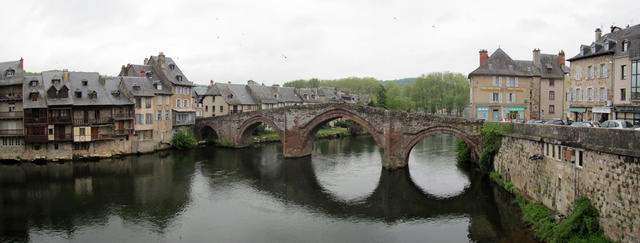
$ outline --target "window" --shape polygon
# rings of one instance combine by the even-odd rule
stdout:
[[[57,150],[59,149],[59,144],[55,143],[57,144],[54,144],[54,149]]]
[[[549,80],[549,87],[554,87],[555,80]]]
[[[580,88],[576,88],[577,100],[578,101],[582,101],[583,94]]]
[[[511,93],[509,93],[508,96],[508,103],[514,103],[515,101],[515,94]]]
[[[81,98],[82,96],[82,92],[80,91],[76,91],[75,94],[76,99],[77,98]]]
[[[549,105],[549,109],[548,110],[549,114],[554,114],[555,112],[555,106],[553,105]]]
[[[219,106],[219,111],[222,112],[223,112],[224,108],[223,110],[223,106]]]
[[[8,69],[7,71],[6,69],[5,76],[7,77],[11,77],[15,75],[15,71],[12,69]]]
[[[170,114],[168,110],[163,110],[163,112],[165,119],[163,120],[170,120]]]
[[[492,97],[491,102],[499,102],[499,93],[492,93]]]
[[[604,78],[608,77],[608,65],[606,64],[600,64],[600,78]]]
[[[83,86],[87,86],[88,85],[88,81],[86,80],[82,80],[82,84]]]
[[[182,76],[181,75],[177,75],[176,78],[177,81],[182,81]]]
[[[589,100],[589,101],[593,101],[594,99],[594,92],[593,88],[588,88]]]
[[[608,96],[606,88],[602,87],[599,89],[600,95],[600,100],[604,101],[608,100]]]
[[[170,104],[170,96],[165,96],[165,103],[163,103],[169,106]]]
[[[588,67],[588,71],[589,77],[590,79],[594,79],[595,75],[594,69],[592,65],[589,65]]]
[[[582,71],[580,67],[578,65],[575,70],[575,78],[576,76],[575,80],[577,81],[581,80]]]
[[[621,91],[620,93],[621,101],[625,101],[626,99],[626,90],[627,89],[623,88],[619,90]]]
[[[626,65],[621,65],[621,69],[620,67],[621,73],[620,72],[621,77],[621,80],[626,80]]]
[[[169,64],[169,68],[172,70],[176,69],[175,68],[175,64]]]
[[[632,61],[631,70],[631,99],[634,100],[640,100],[640,64],[639,66],[640,61],[638,60],[634,60],[636,61]]]
[[[53,85],[60,85],[60,79],[53,79],[52,82]]]
[[[162,120],[162,116],[161,111],[156,111],[156,120]]]
[[[8,111],[10,112],[14,112],[15,110],[15,103],[8,103]]]
[[[142,114],[136,114],[136,125],[142,125],[144,123],[143,119],[144,119]]]
[[[81,136],[85,136],[86,134],[86,128],[79,128],[80,137]]]
[[[147,108],[151,108],[151,104],[152,98],[148,97],[146,98],[145,99],[145,107]]]
[[[180,99],[176,99],[176,105],[174,106],[179,107],[181,106],[180,102],[181,104],[181,100]]]
[[[549,100],[555,100],[555,91],[549,91]]]
[[[160,106],[162,105],[162,97],[161,96],[157,96],[157,105]]]
[[[185,107],[188,107],[186,108],[190,107],[190,101],[189,100],[185,100],[185,105],[186,103]]]
[[[30,86],[32,87],[36,87],[38,83],[38,81],[37,80],[34,80],[30,81]]]
[[[142,106],[142,102],[140,97],[136,97],[136,108],[140,109]]]
[[[626,52],[628,49],[628,42],[627,40],[623,40],[621,47],[621,52]]]
[[[153,124],[153,117],[151,113],[147,113],[146,116],[146,124]]]
[[[515,87],[515,77],[508,77],[507,80],[507,87]]]

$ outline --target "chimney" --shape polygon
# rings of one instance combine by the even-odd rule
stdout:
[[[158,56],[158,60],[161,68],[165,68],[166,66],[166,61],[165,54],[162,52],[160,52]]]
[[[213,80],[210,80],[210,84],[209,84],[208,88],[211,88],[213,86],[214,82]]]
[[[148,65],[148,61],[149,59],[148,58],[144,58],[143,66],[144,65]]]
[[[538,67],[538,69],[541,65],[540,60],[540,49],[537,49],[537,48],[533,50],[533,60],[532,60],[534,64],[534,66]]]
[[[140,75],[140,77],[144,77],[145,76],[145,72],[144,68],[141,68]]]
[[[479,52],[479,57],[480,58],[479,61],[481,66],[488,58],[488,53],[486,49],[481,49]]]
[[[124,65],[122,65],[121,70],[121,76],[126,76],[126,66]]]
[[[563,50],[561,50],[558,54],[558,64],[562,67],[564,67],[565,63],[565,54]]]
[[[595,40],[596,42],[600,40],[602,37],[602,32],[600,28],[597,28],[595,31]]]
[[[23,66],[24,62],[24,60],[21,56],[19,67],[22,71],[24,68],[24,64]]]
[[[69,81],[70,77],[68,69],[63,69],[62,80],[65,81]]]
[[[98,80],[101,84],[102,85],[104,86],[106,81],[106,80],[105,76],[100,75],[99,78],[99,80]]]
[[[278,84],[273,84],[274,89],[275,87],[276,92],[279,92],[280,90],[280,85]]]

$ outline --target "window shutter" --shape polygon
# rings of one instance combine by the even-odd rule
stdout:
[[[605,87],[604,90],[604,95],[603,93],[604,97],[604,100],[608,101],[609,100],[608,97],[608,88]]]
[[[497,86],[497,77],[495,76],[493,76],[493,85],[494,87]]]
[[[519,84],[518,77],[515,77],[515,87],[519,87]]]
[[[502,93],[499,93],[499,101],[497,102],[502,103]]]
[[[596,89],[596,96],[595,94],[596,98],[596,101],[600,101],[600,90],[598,89]]]
[[[493,97],[493,93],[490,93],[489,96],[490,96],[489,101],[489,103],[494,103]]]
[[[606,79],[608,77],[608,73],[609,65],[611,64],[605,64],[604,69],[604,75]]]
[[[502,77],[499,77],[498,80],[498,86],[501,87],[502,87]]]
[[[517,102],[516,93],[513,93],[513,101],[511,102],[516,103]]]

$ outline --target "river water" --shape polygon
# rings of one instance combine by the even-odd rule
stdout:
[[[370,136],[315,141],[312,157],[283,160],[280,143],[263,144],[237,150],[203,146],[191,151],[166,151],[150,154],[90,162],[6,165],[0,165],[0,241],[67,242],[470,242],[535,242],[532,233],[521,224],[519,211],[509,195],[472,170],[457,167],[455,159],[455,138],[447,135],[437,135],[425,139],[415,146],[410,155],[409,168],[390,172],[381,168],[379,150]]]

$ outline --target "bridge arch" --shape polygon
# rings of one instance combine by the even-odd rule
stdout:
[[[202,127],[196,132],[200,139],[205,140],[208,142],[214,142],[219,139],[220,134],[216,129],[209,125],[206,125]]]
[[[384,148],[384,141],[382,136],[376,131],[375,126],[359,115],[344,108],[339,107],[334,109],[329,110],[315,117],[310,121],[303,126],[303,131],[302,136],[303,146],[304,150],[308,150],[310,155],[315,135],[322,126],[324,124],[328,122],[339,118],[343,118],[351,120],[355,122],[366,130],[370,134],[371,134],[379,148]]]
[[[402,154],[406,164],[408,163],[409,155],[410,153],[418,142],[427,137],[440,134],[444,134],[451,135],[462,140],[470,146],[474,154],[471,156],[477,156],[474,158],[479,158],[479,141],[466,133],[456,128],[448,126],[434,126],[425,129],[417,133],[411,137],[405,145]]]
[[[251,141],[251,137],[253,133],[260,123],[264,124],[268,126],[276,132],[281,140],[284,136],[282,130],[271,120],[267,118],[260,115],[258,115],[245,120],[238,128],[236,138],[236,142],[239,147],[245,147],[249,145]]]

